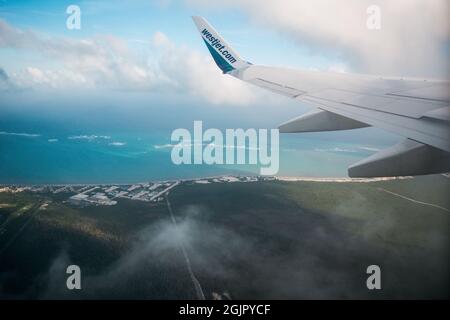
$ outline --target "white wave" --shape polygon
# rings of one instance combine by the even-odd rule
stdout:
[[[365,146],[361,146],[357,148],[368,151],[372,151],[377,152],[381,150],[381,149],[373,147]]]
[[[356,153],[357,151],[353,149],[343,148],[337,147],[333,147],[335,148],[329,148],[325,149],[319,148],[314,149],[314,151],[321,152],[330,152],[347,153]]]
[[[39,134],[22,133],[9,132],[1,131],[0,130],[0,135],[7,135],[14,136],[31,137],[38,137],[41,135]]]
[[[57,142],[60,140],[53,138],[52,139],[48,139],[48,142],[51,143]]]
[[[154,145],[155,150],[156,149],[159,149],[172,148],[176,146],[188,147],[189,148],[195,146],[204,146],[207,144],[197,143],[180,143],[176,144],[172,144]]]
[[[160,149],[171,148],[175,146],[176,145],[170,144],[165,144],[163,145],[154,145],[155,150],[156,149]]]
[[[251,147],[244,145],[240,145],[236,146],[232,145],[224,145],[226,146],[221,146],[228,149],[241,149],[250,150],[254,150],[258,151],[260,149],[257,147]]]
[[[110,136],[102,135],[77,135],[75,136],[69,136],[68,139],[73,140],[86,140],[90,141],[98,139],[111,139],[111,137]]]
[[[211,146],[219,148],[232,149],[236,149],[255,150],[259,150],[259,148],[249,147],[245,145],[240,145],[236,146],[232,145],[223,145],[211,143],[183,143],[179,144],[172,144],[154,145],[154,149],[159,149],[172,148],[176,146],[188,147],[189,148],[195,146],[207,146],[211,145]]]
[[[107,145],[116,146],[123,146],[127,144],[124,142],[112,142]]]

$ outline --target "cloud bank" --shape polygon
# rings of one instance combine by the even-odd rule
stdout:
[[[36,33],[31,30],[21,30],[0,19],[0,49],[13,49],[19,52],[30,52],[53,63],[49,67],[29,66],[8,76],[4,70],[0,68],[0,88],[6,87],[11,81],[19,88],[70,90],[105,88],[110,90],[133,91],[165,92],[169,94],[175,92],[185,94],[203,99],[213,104],[247,105],[255,100],[256,94],[250,86],[230,77],[224,77],[207,54],[201,54],[185,46],[175,45],[163,32],[156,32],[151,40],[145,43],[152,57],[144,57],[135,53],[124,39],[110,35],[100,35],[87,39],[76,39],[64,37],[51,37]]]

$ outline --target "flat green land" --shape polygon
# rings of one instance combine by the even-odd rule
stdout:
[[[412,179],[365,183],[293,182],[270,181],[243,183],[181,184],[172,190],[168,198],[172,211],[172,217],[166,202],[156,203],[122,200],[115,206],[99,206],[77,207],[64,202],[71,194],[0,193],[0,297],[4,299],[31,298],[89,298],[196,299],[198,295],[191,276],[197,279],[206,298],[256,299],[351,298],[450,298],[450,292],[450,179],[442,176],[426,176]],[[69,291],[66,287],[66,267],[71,264],[79,265],[82,271],[82,289]],[[381,266],[381,290],[371,291],[366,288],[366,268],[373,264]]]

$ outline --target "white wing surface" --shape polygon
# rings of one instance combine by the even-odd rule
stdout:
[[[225,73],[247,82],[271,91],[315,106],[318,109],[279,125],[280,132],[286,133],[343,130],[360,128],[370,126],[378,127],[404,137],[404,141],[397,145],[382,151],[349,167],[349,177],[360,177],[398,176],[450,172],[450,83],[446,81],[383,77],[379,76],[297,70],[275,67],[253,65],[242,59],[210,25],[203,17],[193,17],[194,21],[198,28],[202,37],[219,68]]]

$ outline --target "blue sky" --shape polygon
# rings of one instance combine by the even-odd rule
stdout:
[[[107,118],[117,127],[131,128],[135,122],[145,129],[154,127],[187,126],[197,119],[203,119],[218,127],[272,127],[312,109],[297,102],[259,89],[222,74],[214,64],[191,19],[192,15],[204,15],[242,56],[253,63],[338,71],[441,78],[448,75],[449,33],[447,12],[448,0],[397,0],[376,0],[382,11],[382,29],[374,32],[366,28],[367,6],[373,4],[372,0],[337,0],[300,1],[286,0],[256,0],[220,0],[46,1],[0,0],[0,109],[1,125],[10,127],[16,124],[26,129],[26,117],[35,117],[41,131],[44,124],[65,126],[69,124],[92,128],[92,122],[105,127]],[[355,132],[317,134],[321,137],[352,140],[366,138],[371,143],[389,144],[398,140],[380,130],[368,129]],[[67,30],[66,25],[66,7],[76,3],[81,9],[81,30]]]
[[[374,1],[365,0],[342,2],[334,0],[320,0],[313,3],[291,0],[274,1],[238,0],[190,0],[72,1],[0,0],[0,19],[10,27],[23,31],[31,31],[42,38],[82,40],[108,35],[125,41],[128,48],[143,59],[152,59],[154,55],[149,46],[156,32],[161,32],[177,46],[184,46],[201,53],[205,51],[190,17],[194,15],[205,16],[241,54],[246,59],[256,64],[266,64],[305,68],[407,76],[444,78],[448,76],[449,66],[447,57],[450,52],[449,27],[446,14],[449,4],[444,0],[437,0],[424,6],[424,0]],[[0,66],[9,74],[27,67],[37,67],[62,62],[41,54],[40,50],[3,45],[0,49]],[[371,3],[381,7],[383,27],[379,32],[369,32],[365,25],[367,17],[366,9]],[[82,13],[82,30],[68,30],[65,25],[67,17],[66,8],[72,4],[79,5]]]
[[[238,10],[227,9],[218,11],[203,5],[189,6],[181,1],[152,1],[146,0],[120,1],[4,1],[0,5],[0,17],[12,25],[23,30],[30,29],[36,32],[47,36],[68,37],[76,39],[88,38],[100,34],[110,34],[128,41],[128,45],[140,51],[152,37],[155,32],[164,32],[174,43],[183,44],[200,51],[204,49],[190,17],[194,15],[206,16],[229,42],[247,59],[253,62],[261,64],[275,64],[296,67],[324,69],[334,64],[343,63],[338,52],[316,52],[306,45],[299,45],[271,28],[262,28],[251,23],[246,15]],[[65,11],[70,4],[76,4],[81,8],[82,16],[82,30],[68,30],[65,25],[68,15]],[[6,50],[0,50],[2,61],[9,60],[13,65],[26,62],[10,58],[18,53]],[[34,57],[22,57],[33,62]]]

